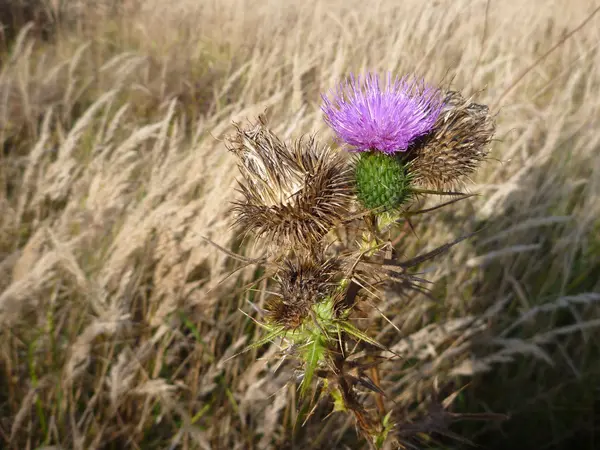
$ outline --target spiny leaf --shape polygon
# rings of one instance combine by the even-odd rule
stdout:
[[[377,434],[374,439],[374,444],[377,449],[382,448],[385,442],[390,431],[394,428],[394,424],[391,422],[391,418],[392,410],[385,415],[382,421],[382,426],[383,428],[380,433]]]
[[[343,397],[343,396],[337,387],[336,387],[331,390],[331,396],[334,402],[334,411],[339,412],[347,412],[348,410],[344,402]]]
[[[277,337],[281,336],[286,333],[284,327],[278,327],[271,331],[266,335],[257,341],[247,346],[241,353],[257,348],[271,341]]]
[[[460,196],[462,197],[469,194],[467,194],[462,192],[454,191],[448,191],[432,190],[428,189],[412,188],[412,192],[419,194],[428,194],[444,196]]]
[[[403,217],[401,218],[406,218],[411,217],[417,215],[425,214],[440,209],[444,207],[472,197],[476,196],[476,194],[463,194],[459,197],[432,207],[415,211],[407,211],[403,212]]]
[[[324,341],[322,337],[318,335],[316,335],[310,344],[308,344],[304,351],[305,373],[302,381],[300,395],[304,396],[310,387],[315,371],[317,368],[319,363],[323,357],[326,349]]]
[[[364,341],[379,348],[383,350],[388,350],[387,348],[363,332],[358,329],[350,323],[345,321],[336,321],[335,324],[348,334],[356,339]]]

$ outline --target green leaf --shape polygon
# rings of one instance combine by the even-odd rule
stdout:
[[[320,361],[324,356],[326,348],[324,340],[320,335],[315,335],[313,340],[304,348],[303,357],[305,364],[305,371],[301,386],[300,393],[303,397],[311,386],[312,379]]]
[[[356,328],[355,326],[350,323],[346,321],[341,321],[336,321],[336,325],[340,327],[344,331],[351,336],[359,340],[362,340],[383,350],[388,350],[386,347],[379,343],[377,341],[370,337],[365,333]]]
[[[333,398],[334,404],[334,411],[339,412],[346,412],[348,411],[345,405],[345,403],[342,394],[338,388],[336,387],[331,390],[331,397]]]
[[[382,431],[375,436],[374,441],[375,447],[378,449],[382,448],[385,442],[390,431],[394,428],[395,424],[391,422],[391,415],[392,411],[389,411],[383,419],[382,424],[383,428]]]
[[[285,334],[285,329],[282,327],[277,327],[268,333],[268,334],[257,341],[247,346],[241,353],[245,353],[245,352],[259,347],[271,341],[276,338]]]

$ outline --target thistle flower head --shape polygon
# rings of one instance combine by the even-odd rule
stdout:
[[[325,115],[325,120],[334,131],[338,139],[353,147],[355,151],[370,151],[375,150],[388,154],[406,151],[411,142],[430,131],[437,119],[443,104],[443,99],[438,89],[427,86],[421,81],[407,77],[393,79],[389,74],[382,83],[378,75],[369,72],[364,78],[351,76],[350,82],[340,84],[336,91],[330,93],[331,99],[324,95],[322,109]]]
[[[298,327],[309,317],[311,309],[315,304],[322,301],[331,294],[337,285],[334,281],[334,277],[339,273],[339,267],[335,260],[322,260],[318,258],[307,257],[302,259],[287,260],[284,266],[275,278],[279,286],[279,295],[270,298],[266,305],[269,321],[288,329],[294,329]]]
[[[415,144],[411,152],[413,159],[410,164],[410,169],[414,176],[415,184],[419,184],[425,187],[439,189],[453,189],[461,184],[463,178],[473,173],[487,156],[489,152],[489,146],[495,131],[495,124],[487,106],[474,103],[464,98],[457,92],[447,92],[443,109],[431,133]]]
[[[246,232],[265,239],[274,246],[282,248],[310,248],[332,229],[347,212],[352,200],[351,182],[352,178],[351,169],[341,154],[335,152],[328,147],[319,146],[313,138],[301,139],[290,145],[284,144],[262,121],[251,129],[237,128],[237,133],[229,139],[228,148],[238,156],[241,175],[240,189],[244,199],[234,204],[233,212],[237,214],[237,222]]]

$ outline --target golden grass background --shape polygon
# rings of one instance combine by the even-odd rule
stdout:
[[[0,444],[3,448],[183,448],[187,449],[368,448],[344,416],[332,415],[324,402],[302,428],[308,410],[297,400],[290,367],[276,368],[270,358],[276,346],[230,358],[261,333],[239,309],[253,315],[265,299],[265,282],[245,294],[240,287],[261,275],[261,268],[246,268],[226,278],[240,264],[202,239],[208,237],[224,247],[252,254],[261,250],[240,244],[238,233],[230,228],[229,203],[235,196],[236,169],[221,140],[235,121],[251,120],[266,109],[270,124],[285,139],[317,131],[321,139],[331,139],[319,112],[320,96],[351,72],[370,70],[416,73],[489,104],[497,115],[498,131],[491,158],[468,187],[480,196],[415,221],[418,237],[407,234],[403,241],[407,255],[432,248],[483,226],[483,231],[425,268],[439,301],[384,292],[383,311],[401,332],[377,316],[372,316],[372,334],[406,358],[383,366],[383,386],[410,420],[422,413],[426,398],[468,386],[452,399],[455,410],[465,413],[488,411],[512,414],[508,423],[458,423],[452,430],[489,448],[593,448],[598,422],[600,259],[600,127],[600,16],[594,16],[573,35],[568,35],[594,12],[595,1],[445,1],[276,0],[55,2],[6,2],[0,9],[3,26],[0,92]],[[461,444],[447,439],[442,448],[460,448]]]

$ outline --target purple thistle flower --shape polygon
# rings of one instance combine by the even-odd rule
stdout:
[[[325,115],[325,121],[335,132],[339,140],[352,146],[358,152],[375,150],[388,154],[406,151],[409,145],[414,139],[431,131],[443,107],[443,98],[439,90],[426,85],[421,81],[407,77],[393,78],[389,72],[382,89],[378,74],[369,73],[364,78],[351,76],[350,82],[341,83],[335,92],[330,92],[332,100],[322,94],[323,104],[321,108]]]

